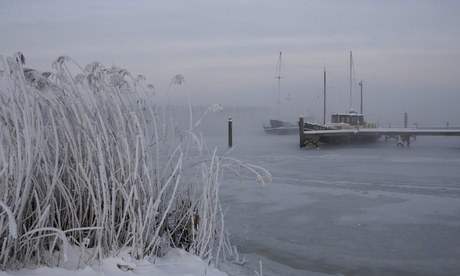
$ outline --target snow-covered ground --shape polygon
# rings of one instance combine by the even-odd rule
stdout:
[[[72,254],[73,250],[69,249],[69,261],[61,264],[58,268],[39,267],[29,266],[28,268],[17,271],[8,271],[0,272],[0,276],[11,275],[17,275],[52,276],[59,276],[63,275],[70,276],[93,276],[108,275],[112,276],[137,275],[156,275],[160,276],[173,275],[183,276],[187,275],[191,276],[198,275],[223,276],[227,274],[218,270],[212,266],[208,266],[204,261],[197,257],[180,249],[173,249],[165,256],[161,258],[157,258],[154,263],[145,260],[137,261],[131,258],[127,252],[123,252],[116,257],[113,257],[104,259],[103,264],[84,267],[79,269],[79,259],[77,254]]]

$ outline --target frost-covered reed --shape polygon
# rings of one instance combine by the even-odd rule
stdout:
[[[205,259],[213,258],[225,249],[231,254],[232,250],[225,235],[223,214],[218,195],[223,169],[245,168],[255,173],[258,181],[263,185],[263,177],[270,177],[269,173],[259,167],[247,165],[228,157],[217,156],[215,151],[208,151],[202,137],[198,132],[190,114],[190,127],[186,130],[179,130],[166,105],[159,105],[153,101],[153,85],[142,86],[143,76],[133,77],[128,71],[114,66],[106,68],[97,61],[81,69],[71,58],[63,56],[53,63],[54,73],[44,73],[24,67],[25,59],[21,52],[1,60],[3,64],[2,78],[7,84],[0,96],[0,269],[17,269],[31,262],[51,266],[67,259],[67,246],[81,247],[83,264],[90,264],[129,247],[134,258],[155,257],[166,253],[171,246],[180,247]],[[171,85],[180,85],[185,80],[179,75],[173,78]],[[77,75],[72,75],[69,65],[80,69]],[[207,111],[220,107],[214,104]]]

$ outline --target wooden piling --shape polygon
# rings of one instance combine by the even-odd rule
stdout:
[[[408,114],[409,113],[405,112],[404,117],[404,128],[407,128],[408,124]]]
[[[233,118],[229,117],[228,122],[228,147],[232,147],[232,119]]]
[[[302,116],[300,116],[299,121],[299,128],[300,144],[300,148],[303,148],[304,146],[304,140],[303,142],[304,138],[303,139],[304,131],[304,117]]]

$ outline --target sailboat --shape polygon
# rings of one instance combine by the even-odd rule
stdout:
[[[311,122],[304,122],[304,131],[320,131],[327,130],[350,129],[356,129],[359,131],[360,128],[376,128],[376,123],[374,122],[364,121],[363,108],[363,84],[362,79],[359,85],[361,88],[361,113],[357,113],[352,107],[352,97],[353,63],[352,52],[350,52],[350,111],[343,113],[335,113],[331,115],[331,122],[326,123],[326,68],[324,68],[324,111],[323,124],[309,123]],[[372,136],[355,134],[352,139],[352,141],[343,136],[321,136],[318,141],[327,144],[337,144],[353,142],[375,142],[379,139],[379,135]]]
[[[309,131],[328,130],[333,128],[326,125],[326,68],[324,68],[324,111],[323,124],[319,124],[306,121],[305,123],[304,121],[304,131]]]
[[[331,123],[327,124],[331,127],[335,129],[343,129],[343,128],[347,129],[358,128],[356,129],[363,128],[376,128],[376,123],[374,122],[364,121],[363,108],[363,84],[362,79],[359,85],[361,88],[361,109],[359,114],[352,107],[352,82],[353,78],[352,74],[353,70],[353,60],[352,53],[350,50],[350,108],[348,112],[344,113],[336,113],[331,115]]]
[[[279,56],[278,65],[278,77],[277,75],[278,81],[278,92],[277,115],[277,119],[270,119],[269,124],[270,125],[267,125],[263,124],[263,128],[266,134],[298,134],[299,132],[299,127],[295,125],[289,123],[285,121],[279,119],[280,108],[281,86],[281,78],[283,78],[282,74],[281,76],[282,53],[280,52]]]

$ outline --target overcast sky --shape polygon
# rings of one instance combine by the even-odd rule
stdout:
[[[353,51],[354,73],[352,108],[359,111],[359,82],[363,80],[364,96],[364,113],[368,118],[386,125],[390,122],[402,124],[405,110],[409,115],[409,121],[430,125],[460,124],[460,1],[400,1],[276,1],[272,0],[256,1],[247,0],[225,1],[148,1],[138,0],[124,1],[0,0],[0,54],[7,57],[20,50],[26,57],[26,67],[52,72],[51,63],[63,54],[69,56],[83,66],[94,61],[100,61],[107,67],[114,65],[127,69],[134,75],[143,74],[154,85],[159,96],[164,95],[173,76],[180,73],[185,77],[187,90],[194,104],[253,105],[276,105],[277,89],[274,83],[279,52],[283,54],[282,104],[300,109],[307,115],[316,115],[322,122],[323,70],[327,69],[328,113],[348,111],[349,107],[349,54]],[[286,100],[288,93],[292,101]],[[176,89],[174,93],[184,93]]]

